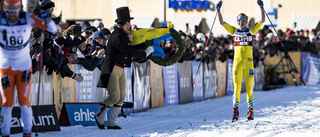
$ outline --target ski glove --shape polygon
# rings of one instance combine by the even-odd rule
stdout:
[[[261,7],[263,7],[263,1],[261,0],[257,0],[257,4]]]
[[[72,79],[74,79],[78,82],[82,82],[84,78],[81,76],[81,73],[75,73],[72,75]]]
[[[148,46],[148,47],[149,48],[145,49],[146,54],[146,58],[148,56],[153,52],[154,52],[154,48],[152,46]]]
[[[222,1],[219,1],[216,6],[217,9],[219,10],[220,9],[222,5]]]
[[[47,23],[51,21],[51,18],[49,12],[45,10],[42,10],[41,13],[41,19],[45,20]]]

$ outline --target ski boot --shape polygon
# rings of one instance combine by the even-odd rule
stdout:
[[[254,120],[253,107],[254,106],[250,106],[248,110],[248,119],[247,117],[248,121]]]
[[[237,121],[239,116],[238,107],[234,107],[233,110],[233,115],[232,122],[236,122]]]

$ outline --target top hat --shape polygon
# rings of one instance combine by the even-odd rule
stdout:
[[[115,21],[116,23],[120,23],[128,21],[135,18],[131,17],[130,18],[129,8],[127,7],[121,7],[116,9],[117,15],[117,19]]]

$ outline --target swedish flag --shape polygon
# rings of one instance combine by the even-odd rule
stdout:
[[[174,29],[174,24],[172,23],[168,23],[166,28],[147,29],[140,29],[133,32],[132,33],[133,41],[133,45],[138,45],[150,40],[154,41],[153,42],[152,47],[154,48],[154,52],[152,54],[153,57],[165,57],[164,50],[158,44],[159,42],[171,37],[170,29]]]

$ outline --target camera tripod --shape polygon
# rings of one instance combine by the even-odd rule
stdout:
[[[275,72],[277,75],[276,75],[277,77],[279,73],[282,74],[283,74],[283,78],[284,76],[284,74],[291,74],[293,81],[294,82],[296,86],[298,86],[297,79],[295,74],[297,74],[303,84],[305,85],[305,83],[303,79],[302,79],[300,74],[297,68],[294,64],[294,63],[290,57],[287,51],[285,49],[284,52],[285,55],[281,57],[280,61],[268,72],[267,80],[269,80],[268,83],[273,84],[274,77]],[[280,64],[282,64],[282,70],[281,72],[277,72],[276,71]],[[285,60],[285,63],[282,61]],[[287,64],[288,64],[288,66],[284,65]],[[286,68],[287,66],[287,70]]]

